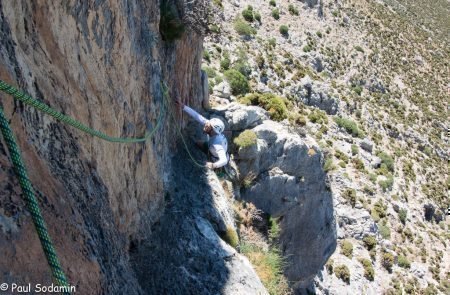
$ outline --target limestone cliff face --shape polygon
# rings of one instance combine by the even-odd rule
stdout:
[[[159,32],[159,1],[112,1],[0,1],[0,78],[24,90],[55,108],[95,128],[115,136],[139,137],[155,126],[163,100],[160,80],[166,80],[171,94],[185,98],[198,97],[201,92],[195,85],[200,85],[200,70],[202,39],[194,33],[186,32],[180,40],[170,44],[162,41]],[[169,159],[169,150],[173,144],[173,132],[167,116],[152,140],[144,144],[113,144],[96,139],[61,124],[37,111],[1,94],[0,103],[9,119],[23,153],[33,185],[40,194],[39,202],[62,264],[72,284],[76,285],[81,294],[117,293],[134,294],[142,292],[127,259],[129,248],[152,231],[152,224],[162,214],[164,185]],[[0,270],[3,281],[21,283],[51,283],[51,275],[32,223],[27,212],[3,140],[0,144],[0,246]],[[188,102],[198,105],[200,100]]]

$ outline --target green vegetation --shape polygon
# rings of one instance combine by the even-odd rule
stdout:
[[[288,10],[292,16],[293,15],[297,16],[299,15],[299,11],[298,10],[293,4],[289,4],[288,9]]]
[[[271,93],[263,93],[265,94],[257,93],[252,93],[247,95],[240,100],[241,103],[249,105],[258,105],[260,106],[269,112],[271,119],[277,121],[281,121],[287,118],[288,112],[286,104],[287,100],[284,98]]]
[[[357,155],[359,153],[359,149],[357,145],[353,144],[351,146],[351,151],[353,156]]]
[[[276,5],[276,1],[274,0],[270,0],[269,3],[270,5],[275,7]]]
[[[356,49],[354,50],[364,53],[364,51],[362,47],[360,46],[355,46],[354,48]]]
[[[363,138],[365,136],[364,132],[360,129],[358,128],[357,124],[353,121],[352,120],[340,117],[335,117],[335,121],[340,128],[344,128],[348,133],[355,137]]]
[[[237,18],[234,23],[234,28],[239,35],[246,36],[251,36],[256,34],[256,29],[252,28],[248,23],[243,20],[239,18]]]
[[[366,277],[369,281],[373,281],[374,280],[375,272],[372,263],[369,259],[361,258],[363,259],[359,259],[364,268],[364,277]]]
[[[279,9],[276,8],[272,10],[271,14],[274,19],[279,20],[280,16]]]
[[[377,222],[382,218],[386,217],[386,215],[387,205],[385,205],[382,199],[379,199],[374,205],[371,211],[371,215],[373,219]]]
[[[403,225],[404,224],[406,223],[407,215],[407,210],[405,209],[400,209],[398,213],[399,218]]]
[[[384,152],[380,152],[376,154],[381,160],[381,164],[380,168],[381,170],[384,168],[391,172],[394,172],[394,159],[388,154]]]
[[[342,197],[348,202],[350,203],[352,207],[355,207],[356,203],[356,191],[353,189],[348,188],[342,193]]]
[[[234,248],[235,248],[238,246],[239,242],[239,238],[237,233],[235,229],[231,227],[227,227],[225,232],[221,233],[221,238],[231,246]]]
[[[398,265],[403,268],[410,268],[410,263],[406,256],[402,255],[399,255],[398,258]]]
[[[289,30],[288,26],[284,25],[282,25],[279,27],[279,31],[283,36],[287,36],[289,32]]]
[[[346,240],[344,240],[341,245],[341,254],[345,255],[346,256],[351,259],[352,258],[353,250],[353,244],[350,242]]]
[[[308,116],[308,119],[313,123],[324,124],[328,124],[328,118],[325,112],[319,109],[314,108]]]
[[[383,239],[388,239],[386,240],[390,239],[391,233],[389,227],[385,225],[381,224],[378,225],[378,230]]]
[[[373,236],[365,236],[363,239],[363,241],[365,245],[368,250],[371,250],[375,248],[377,244],[376,238]]]
[[[216,74],[215,70],[211,67],[203,67],[202,70],[205,71],[206,75],[207,73],[208,78],[213,78],[217,75]]]
[[[330,276],[333,272],[333,268],[334,260],[332,259],[330,259],[326,262],[325,267],[329,275],[330,273]]]
[[[339,266],[334,267],[334,272],[336,276],[337,277],[348,284],[350,283],[350,271],[347,266],[343,265],[339,265]]]
[[[230,66],[231,62],[228,54],[226,54],[220,62],[220,68],[223,70],[228,70]]]
[[[323,168],[325,172],[327,172],[331,171],[335,169],[335,167],[333,163],[333,159],[330,157],[329,157],[325,160]]]
[[[181,38],[185,30],[185,27],[180,17],[177,12],[176,7],[167,0],[162,0],[160,3],[160,17],[159,30],[164,41],[171,42]]]
[[[360,158],[354,158],[352,161],[353,164],[356,169],[360,171],[364,171],[365,168],[364,163]]]
[[[392,267],[394,263],[394,258],[393,254],[386,252],[382,255],[381,263],[384,268],[390,272],[392,271]]]
[[[280,294],[290,294],[291,291],[287,281],[283,274],[283,269],[286,265],[286,261],[282,254],[280,249],[276,242],[279,238],[280,230],[277,221],[271,218],[269,220],[269,235],[271,243],[269,249],[263,249],[250,241],[244,241],[241,243],[239,248],[241,253],[247,256],[265,287],[271,295]]]
[[[234,95],[245,94],[249,92],[250,90],[250,86],[249,86],[247,78],[238,71],[234,69],[230,69],[225,72],[224,75],[230,85],[232,94]]]
[[[245,130],[235,138],[233,142],[240,148],[246,148],[255,145],[257,142],[257,138],[256,133],[252,130]]]
[[[383,190],[385,192],[391,189],[393,185],[393,177],[392,175],[388,175],[386,179],[387,180],[380,180],[378,183]]]
[[[248,5],[247,8],[242,11],[242,15],[246,21],[251,22],[255,21],[254,20],[254,16],[253,7],[250,5]]]

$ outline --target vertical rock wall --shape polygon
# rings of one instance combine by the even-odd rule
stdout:
[[[163,101],[161,80],[167,81],[171,95],[176,95],[195,105],[201,103],[192,99],[199,95],[202,39],[193,33],[185,33],[182,39],[170,44],[162,41],[159,32],[159,1],[0,1],[0,78],[44,101],[56,109],[110,135],[118,136],[139,137],[156,125]],[[29,107],[13,101],[11,97],[0,93],[0,103],[10,121],[28,168],[31,181],[39,194],[39,202],[63,267],[79,294],[136,294],[141,292],[128,261],[128,249],[135,241],[143,238],[151,232],[151,226],[162,212],[164,181],[167,174],[169,150],[173,144],[173,129],[168,116],[163,117],[162,126],[147,144],[119,144],[104,142],[58,122]],[[0,143],[0,258],[0,275],[5,282],[50,284],[51,275],[25,204],[2,139]]]

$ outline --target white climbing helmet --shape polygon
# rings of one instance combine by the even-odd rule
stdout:
[[[222,134],[225,128],[225,126],[221,119],[215,118],[213,118],[209,120],[210,125],[211,123],[212,128],[216,134]]]

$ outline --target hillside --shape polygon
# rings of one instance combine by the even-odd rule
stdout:
[[[213,108],[223,108],[233,101],[259,105],[267,109],[274,120],[285,121],[297,132],[315,138],[325,153],[324,168],[328,173],[333,193],[337,227],[338,247],[323,270],[308,288],[319,293],[335,294],[426,293],[449,293],[449,222],[445,215],[449,205],[448,146],[448,119],[450,40],[450,3],[444,0],[428,2],[418,1],[313,1],[219,1],[213,1],[222,9],[223,19],[214,29],[216,33],[206,39],[202,69],[208,74]],[[265,93],[279,96],[281,100],[269,104],[247,93]]]

